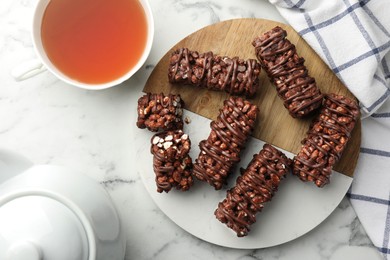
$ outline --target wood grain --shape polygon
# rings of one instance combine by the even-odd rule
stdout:
[[[169,59],[173,50],[184,47],[201,52],[213,51],[217,55],[238,56],[243,59],[256,58],[254,48],[251,44],[254,38],[278,25],[287,31],[289,40],[296,45],[298,54],[305,58],[309,74],[315,78],[318,86],[323,93],[338,93],[355,98],[314,51],[290,26],[272,21],[260,19],[235,19],[208,26],[188,36],[174,46],[160,61],[154,69],[145,86],[144,91],[155,93],[179,93],[182,97],[188,110],[213,120],[217,117],[219,109],[222,105],[224,100],[230,96],[226,93],[213,91],[189,86],[169,84],[167,75]],[[254,137],[296,154],[300,149],[302,140],[307,132],[311,119],[293,119],[284,107],[282,101],[277,95],[275,88],[270,82],[263,70],[260,75],[260,88],[255,97],[250,100],[259,106],[260,111],[255,129],[253,133]],[[339,163],[335,166],[336,170],[352,178],[358,160],[361,137],[361,124],[359,120],[353,132],[352,137]]]

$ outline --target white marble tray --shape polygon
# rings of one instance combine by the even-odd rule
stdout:
[[[313,229],[329,216],[341,201],[352,182],[352,178],[335,172],[332,176],[330,184],[321,189],[317,188],[313,183],[303,183],[294,176],[288,174],[288,178],[282,181],[278,191],[271,203],[267,204],[262,212],[257,215],[257,222],[252,225],[251,231],[247,237],[238,238],[236,234],[215,218],[214,212],[218,204],[226,195],[226,190],[234,184],[239,171],[239,167],[246,167],[254,154],[259,152],[264,143],[256,139],[252,138],[248,141],[247,146],[242,155],[240,165],[236,168],[235,175],[230,177],[228,186],[224,190],[216,191],[206,183],[196,181],[193,187],[187,192],[182,192],[175,190],[161,194],[156,191],[155,177],[152,166],[152,156],[150,152],[150,139],[153,134],[146,130],[140,130],[136,133],[138,137],[135,144],[137,151],[137,161],[143,161],[137,167],[147,190],[160,209],[176,224],[193,235],[201,239],[217,245],[233,248],[249,249],[270,247],[291,241],[303,235]],[[209,135],[209,126],[210,120],[185,110],[185,115],[191,119],[191,123],[185,126],[184,131],[189,134],[192,144],[191,156],[194,161],[199,152],[198,143]],[[285,152],[288,157],[294,157],[291,153]]]

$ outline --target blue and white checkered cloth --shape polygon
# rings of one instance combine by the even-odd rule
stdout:
[[[347,195],[367,233],[386,260],[390,258],[390,98],[390,31],[390,0],[328,0],[324,1],[316,0],[268,0],[275,5],[281,14],[312,47],[359,100],[362,113],[365,118],[362,122],[362,145],[353,183]]]

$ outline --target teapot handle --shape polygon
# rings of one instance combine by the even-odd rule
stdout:
[[[33,163],[23,156],[9,150],[0,148],[0,185],[4,182],[13,177],[23,172],[32,166],[33,166]]]

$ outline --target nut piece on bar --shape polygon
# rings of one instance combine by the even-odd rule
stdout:
[[[162,93],[156,94],[147,93],[138,100],[138,105],[137,110],[138,114],[137,127],[142,128],[146,128],[151,131],[156,132],[160,130],[168,130],[183,129],[183,123],[182,116],[183,112],[184,102],[179,95],[170,94],[166,95]]]
[[[340,159],[350,137],[352,131],[359,116],[359,108],[355,101],[341,95],[329,94],[324,97],[323,106],[318,117],[312,123],[306,137],[302,142],[302,146],[300,152],[294,157],[293,174],[297,175],[303,181],[313,181],[318,187],[322,187],[328,183],[334,164]]]
[[[211,131],[208,139],[201,141],[199,145],[200,149],[200,153],[198,157],[195,161],[193,174],[196,178],[202,181],[206,181],[217,190],[221,189],[235,164],[240,161],[239,155],[253,129],[255,121],[257,116],[258,110],[257,106],[239,97],[231,97],[224,101],[224,107],[220,109],[220,113],[216,120],[211,122]]]
[[[304,63],[304,58],[298,56],[295,46],[286,38],[287,32],[278,26],[254,39],[252,44],[255,47],[256,55],[261,65],[268,75],[271,81],[276,87],[278,94],[284,101],[284,105],[288,110],[291,116],[297,118],[305,117],[320,107],[322,102],[323,96],[316,85],[315,79],[308,75],[308,71]]]
[[[192,168],[193,166],[191,157],[189,155],[191,144],[189,137],[181,130],[177,130],[173,131],[169,131],[160,133],[153,136],[151,140],[151,152],[153,155],[153,167],[156,177],[155,179],[157,187],[157,191],[160,193],[164,191],[169,192],[174,187],[179,190],[186,191],[193,185]]]
[[[202,87],[213,90],[225,91],[233,95],[244,95],[248,97],[254,96],[259,86],[259,81],[258,77],[261,69],[260,65],[255,59],[243,60],[237,57],[230,58],[225,56],[223,57],[215,55],[211,52],[203,53],[199,54],[198,52],[189,50],[185,47],[174,51],[171,56],[169,64],[168,77],[170,83],[178,83]]]
[[[292,161],[286,157],[283,153],[269,144],[265,144],[260,152],[254,155],[252,160],[246,169],[241,169],[241,175],[237,179],[234,187],[227,191],[227,195],[225,199],[219,203],[217,208],[214,213],[217,219],[236,232],[238,237],[246,236],[250,230],[250,226],[256,222],[256,214],[262,210],[266,203],[270,201],[278,189],[280,181],[285,178],[290,169]]]

